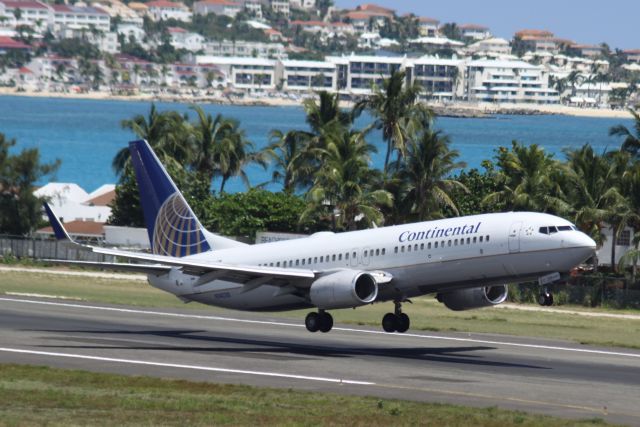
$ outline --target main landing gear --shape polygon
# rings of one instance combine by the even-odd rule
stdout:
[[[324,333],[328,332],[332,329],[333,325],[333,320],[332,316],[328,313],[321,309],[319,312],[312,312],[307,315],[305,319],[305,326],[309,332],[315,332],[320,331]]]
[[[538,301],[539,305],[544,306],[549,306],[553,305],[553,295],[549,290],[545,289],[539,294],[538,299]]]
[[[404,333],[409,329],[410,325],[410,320],[409,316],[401,311],[401,302],[395,301],[395,308],[394,313],[389,313],[385,314],[382,320],[382,326],[385,332],[395,332]]]

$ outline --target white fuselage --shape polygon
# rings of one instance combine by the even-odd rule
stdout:
[[[231,264],[254,265],[311,270],[322,274],[347,269],[362,271],[382,271],[394,276],[390,283],[380,284],[377,301],[397,300],[435,292],[448,292],[459,289],[527,281],[555,272],[566,272],[593,255],[595,248],[594,241],[565,220],[551,215],[526,212],[511,212],[461,217],[335,234],[330,232],[317,233],[305,238],[206,252],[188,258],[196,260],[206,260]],[[295,288],[286,289],[266,284],[249,289],[240,284],[213,279],[203,284],[201,278],[176,271],[164,276],[148,276],[152,285],[175,294],[185,300],[191,300],[213,305],[244,310],[275,310],[310,307],[309,301],[295,292]]]

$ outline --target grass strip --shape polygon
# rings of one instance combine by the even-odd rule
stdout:
[[[585,426],[606,424],[600,419],[568,420],[494,408],[474,408],[442,404],[423,403],[333,394],[184,381],[135,376],[128,376],[22,365],[0,365],[0,425],[49,425],[54,426],[87,425],[275,425],[283,426],[322,425],[385,426],[391,425],[458,426]]]

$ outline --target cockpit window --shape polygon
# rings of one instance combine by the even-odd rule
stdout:
[[[542,234],[551,234],[562,231],[569,231],[576,230],[578,229],[574,226],[564,225],[566,226],[554,226],[540,227],[538,231]]]

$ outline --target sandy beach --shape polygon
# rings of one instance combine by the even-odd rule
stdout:
[[[19,96],[103,100],[142,101],[150,101],[237,105],[291,106],[298,106],[302,104],[302,99],[296,100],[278,97],[253,97],[249,96],[229,98],[204,95],[178,95],[168,94],[164,95],[146,94],[124,95],[115,95],[108,92],[98,91],[85,92],[81,93],[67,92],[33,91],[18,91],[14,88],[2,87],[0,91],[0,96]],[[433,106],[440,109],[463,112],[471,116],[475,115],[482,116],[497,114],[541,114],[564,115],[580,117],[609,118],[630,118],[629,112],[625,110],[618,110],[591,108],[581,108],[562,105],[503,104],[454,102],[445,104],[434,103]]]

